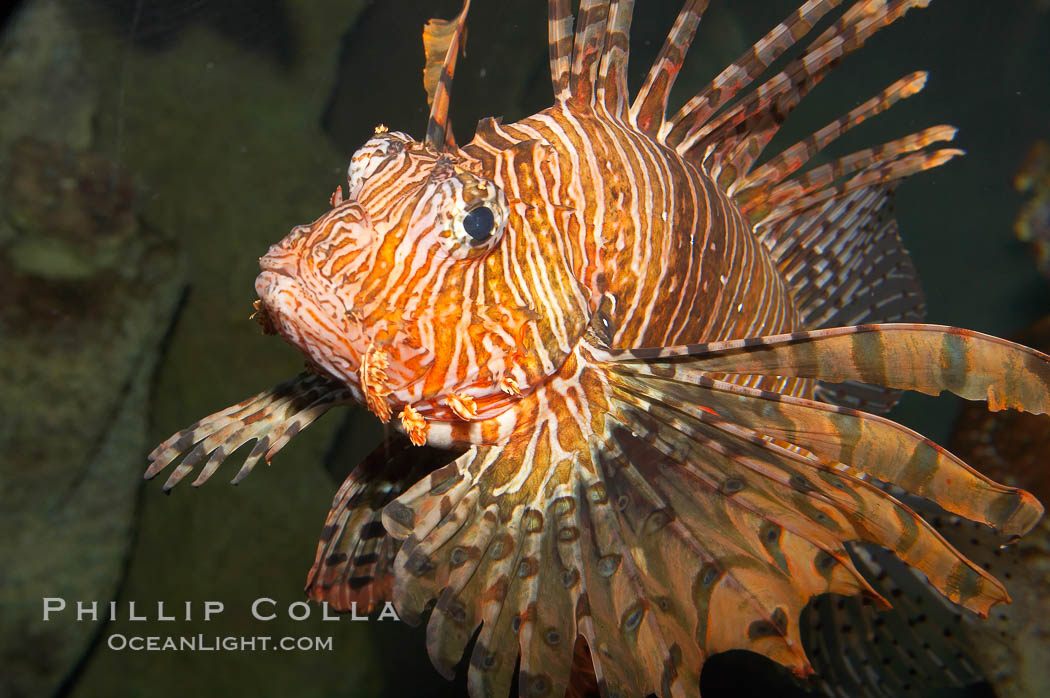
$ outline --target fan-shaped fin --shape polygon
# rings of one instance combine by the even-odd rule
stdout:
[[[326,602],[335,610],[369,613],[391,598],[394,560],[402,542],[387,534],[381,522],[381,513],[384,506],[453,455],[433,449],[415,447],[406,436],[394,432],[351,472],[336,494],[322,530],[314,562],[309,572],[305,590],[309,598],[319,602]]]
[[[845,576],[810,574],[823,551],[815,544],[774,523],[751,502],[734,502],[732,476],[720,473],[715,484],[709,476],[719,465],[692,458],[701,451],[653,438],[654,419],[641,426],[632,418],[641,413],[617,410],[631,426],[613,426],[610,450],[619,449],[624,455],[605,469],[605,489],[614,505],[622,511],[623,531],[646,532],[632,548],[637,563],[650,573],[645,578],[664,587],[663,595],[655,596],[656,608],[664,607],[669,630],[684,619],[690,623],[696,648],[679,645],[684,658],[703,657],[731,648],[746,648],[764,653],[804,674],[810,669],[798,643],[797,616],[808,596],[830,590],[854,594],[862,585],[844,568]],[[696,677],[697,668],[691,661],[680,666]],[[802,558],[793,558],[793,552],[807,550]],[[683,600],[682,589],[690,590]]]
[[[868,323],[921,322],[925,316],[924,297],[913,264],[898,235],[892,204],[893,189],[886,184],[856,190],[797,216],[772,223],[760,229],[760,238],[770,252],[801,313],[801,326],[811,328],[836,327]],[[871,412],[885,412],[898,401],[900,391],[853,382],[817,384],[815,394],[822,400]]]
[[[412,486],[383,510],[384,527],[405,542],[395,561],[394,599],[404,619],[415,620],[436,599],[427,632],[429,653],[438,668],[448,675],[477,631],[468,680],[473,696],[506,693],[518,651],[522,654],[519,685],[539,694],[564,692],[577,639],[587,642],[601,691],[614,695],[694,695],[702,663],[711,653],[736,648],[754,649],[805,674],[811,670],[800,645],[799,617],[809,598],[826,592],[878,596],[850,561],[845,543],[866,540],[886,547],[926,576],[946,597],[979,613],[1008,598],[1000,583],[956,551],[911,509],[869,481],[895,480],[1010,532],[1024,531],[1042,510],[1029,495],[990,482],[926,440],[881,418],[798,398],[786,398],[716,380],[709,374],[727,372],[838,380],[853,379],[923,390],[946,387],[965,395],[974,393],[1038,411],[1048,405],[1049,358],[1000,340],[925,325],[883,325],[664,349],[624,351],[599,350],[597,335],[588,337],[601,374],[601,421],[588,421],[593,432],[574,432],[574,420],[560,418],[554,394],[547,396],[550,417],[498,447],[478,447]],[[1043,391],[1017,388],[1035,376]]]
[[[633,121],[638,129],[655,139],[664,123],[669,95],[684,61],[687,52],[710,0],[687,0],[681,10],[632,105],[631,110]]]
[[[232,482],[236,484],[250,473],[257,461],[264,457],[268,462],[292,437],[334,406],[351,402],[352,396],[348,388],[329,378],[311,373],[303,373],[264,392],[202,419],[172,436],[153,450],[148,457],[151,463],[145,474],[146,479],[151,479],[181,455],[187,454],[163,486],[169,491],[207,457],[208,461],[192,485],[202,485],[232,453],[247,442],[255,440],[256,444]]]
[[[568,681],[573,640],[576,636],[570,596],[554,597],[553,593],[569,594],[560,571],[540,567],[559,564],[557,558],[543,553],[554,545],[553,523],[564,516],[565,499],[550,495],[553,489],[567,496],[571,462],[553,462],[547,433],[542,429],[523,446],[531,458],[528,463],[500,449],[474,449],[449,466],[422,481],[385,509],[384,518],[389,529],[407,540],[397,560],[398,579],[394,592],[395,602],[408,619],[418,618],[430,599],[438,599],[427,632],[429,653],[439,670],[451,672],[479,623],[484,622],[471,660],[468,680],[472,695],[504,695],[508,692],[519,648],[534,653],[542,640],[552,661],[537,664],[535,653],[521,663],[524,676],[540,695],[563,693]],[[571,609],[569,613],[551,614],[553,608]],[[555,604],[541,612],[539,604]],[[551,598],[539,599],[541,591]]]
[[[802,326],[814,329],[884,322],[915,322],[921,320],[925,312],[923,296],[914,267],[898,236],[892,207],[893,191],[887,184],[856,190],[847,196],[835,199],[803,215],[762,227],[760,238],[772,255],[782,276],[787,282],[801,314]]]
[[[999,582],[954,550],[929,524],[881,490],[864,481],[835,473],[833,467],[792,444],[780,445],[749,429],[722,422],[712,429],[709,414],[701,410],[689,416],[671,404],[643,397],[640,390],[617,393],[617,399],[640,408],[631,411],[632,425],[666,453],[676,454],[696,443],[702,450],[681,458],[695,464],[721,457],[726,465],[715,466],[712,473],[730,473],[732,488],[721,487],[729,502],[754,489],[769,492],[769,498],[788,504],[811,522],[792,525],[789,520],[769,519],[817,543],[838,538],[835,548],[820,548],[838,562],[845,558],[842,542],[862,539],[888,547],[910,565],[923,571],[947,597],[985,616],[992,604],[1009,599]],[[755,510],[774,509],[757,505]]]
[[[625,409],[610,415],[604,437],[593,436],[580,448],[565,450],[562,424],[544,423],[500,448],[477,448],[413,486],[384,510],[385,526],[405,543],[396,560],[395,602],[405,620],[418,619],[430,600],[437,599],[427,630],[429,654],[442,672],[451,672],[480,623],[468,681],[472,695],[503,695],[509,687],[517,651],[522,653],[519,685],[524,695],[562,695],[568,682],[576,637],[582,636],[589,646],[600,689],[611,695],[695,695],[703,660],[713,652],[742,647],[762,652],[804,674],[808,672],[796,619],[810,596],[827,591],[852,594],[868,589],[853,569],[840,540],[781,500],[801,495],[783,482],[756,488],[735,501],[724,489],[727,467],[742,467],[720,451],[674,450],[637,425],[638,412]],[[807,511],[844,527],[850,520],[826,503],[813,503]]]
[[[623,368],[625,374],[642,379],[648,386],[624,386],[651,399],[658,399],[706,424],[745,438],[751,438],[735,426],[807,450],[839,472],[855,477],[886,481],[922,497],[940,502],[950,511],[998,528],[1004,535],[1021,535],[1032,528],[1042,510],[1029,492],[994,482],[928,439],[885,418],[810,400],[746,387],[700,375],[689,375],[690,383],[678,383],[644,367],[637,369]]]
[[[423,41],[426,59],[423,75],[424,87],[427,93],[430,112],[424,143],[439,151],[455,147],[455,142],[448,116],[449,103],[457,58],[463,47],[465,39],[465,22],[471,0],[464,0],[463,8],[458,16],[452,20],[430,19],[423,29]]]

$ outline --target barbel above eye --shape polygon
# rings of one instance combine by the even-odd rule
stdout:
[[[470,210],[463,218],[462,224],[464,231],[474,239],[478,241],[484,241],[490,238],[494,230],[496,222],[494,212],[487,206],[483,205]]]

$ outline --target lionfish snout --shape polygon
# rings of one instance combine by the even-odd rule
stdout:
[[[323,293],[346,283],[348,273],[360,268],[363,253],[368,251],[375,237],[364,210],[354,202],[346,202],[336,207],[311,224],[294,227],[288,235],[270,247],[266,254],[259,259],[261,271],[256,289],[270,273],[294,279],[314,292]]]
[[[273,245],[259,260],[261,270],[254,284],[259,298],[257,317],[267,332],[278,334],[305,355],[314,367],[351,385],[356,384],[363,356],[375,339],[376,328],[364,321],[364,298],[369,296],[367,289],[376,276],[383,277],[376,269],[374,258],[378,237],[365,210],[355,201],[339,203],[311,224],[294,227],[284,239]]]

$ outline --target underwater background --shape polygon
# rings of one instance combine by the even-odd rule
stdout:
[[[173,432],[302,370],[301,356],[250,321],[258,256],[295,226],[323,213],[352,153],[380,123],[421,137],[427,118],[420,31],[426,18],[456,15],[459,0],[27,0],[5,16],[0,44],[0,453],[0,696],[465,695],[464,676],[449,684],[427,662],[423,630],[391,621],[323,621],[319,608],[299,622],[287,610],[299,600],[332,495],[350,468],[382,439],[382,427],[361,408],[324,418],[234,489],[218,477],[198,490],[183,487],[164,497],[159,482],[141,483],[148,451]],[[1012,181],[1034,142],[1050,138],[1050,4],[1043,0],[938,0],[880,32],[851,56],[792,115],[777,142],[784,145],[803,137],[912,70],[929,70],[927,90],[844,137],[832,157],[944,122],[957,126],[966,157],[903,182],[896,197],[900,229],[926,291],[929,321],[1008,337],[1050,312],[1050,286],[1012,227],[1024,200]],[[452,98],[452,120],[460,142],[468,141],[478,118],[500,115],[510,122],[551,104],[543,0],[475,0]],[[800,0],[715,0],[706,14],[673,98],[675,108],[797,6]],[[140,651],[110,649],[111,636],[215,636],[332,637],[331,651]],[[810,695],[769,660],[732,652],[704,667],[704,696]],[[637,86],[680,7],[680,0],[639,1],[632,33],[632,73]],[[961,400],[909,395],[890,416],[945,445]],[[987,683],[958,689],[919,677],[908,690],[932,696],[1020,695],[986,672]],[[1045,555],[1005,581],[1008,588],[1048,579]],[[76,620],[76,601],[98,601],[100,621]],[[272,598],[275,620],[253,619],[251,603]],[[68,608],[43,621],[43,598],[64,598]],[[1023,651],[1050,658],[1050,632],[1045,634]],[[873,670],[907,674],[906,655]],[[202,618],[205,601],[220,601],[225,610],[207,622]],[[150,621],[129,620],[129,601]],[[175,620],[157,621],[158,601]],[[117,620],[103,621],[116,599]]]

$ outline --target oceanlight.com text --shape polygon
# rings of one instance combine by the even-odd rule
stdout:
[[[113,651],[130,651],[134,652],[151,651],[236,652],[275,651],[292,652],[333,651],[333,637],[287,636],[278,637],[268,636],[220,636],[200,634],[192,635],[172,635],[164,636],[127,635],[120,633],[112,633],[106,639],[106,647]]]

